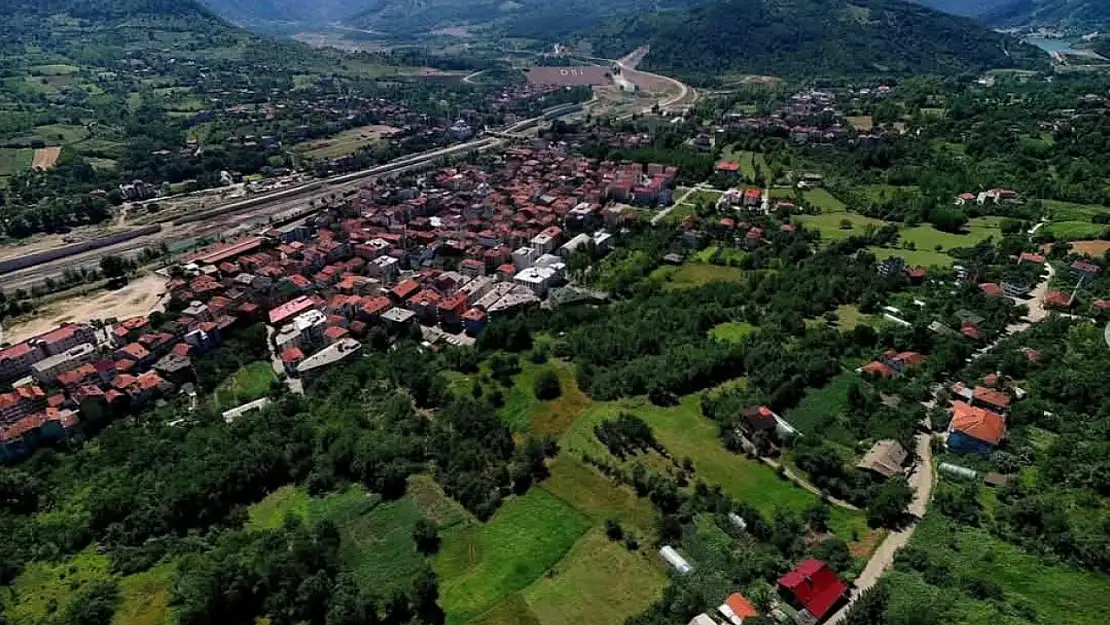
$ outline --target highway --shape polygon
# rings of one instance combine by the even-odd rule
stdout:
[[[440,159],[468,152],[489,150],[500,146],[505,140],[496,136],[484,136],[467,142],[396,159],[386,164],[355,172],[312,181],[291,188],[193,213],[193,217],[204,217],[188,223],[166,223],[160,233],[81,253],[8,273],[0,278],[0,288],[6,291],[28,288],[49,278],[59,276],[67,268],[96,268],[103,257],[110,255],[133,256],[143,248],[164,242],[172,248],[176,244],[198,238],[218,236],[237,226],[256,220],[261,224],[272,216],[361,187],[368,180],[419,170]],[[565,105],[550,110],[543,115],[518,122],[503,129],[499,134],[506,136],[536,127],[544,120],[564,114],[573,108]],[[190,215],[177,218],[179,222]]]

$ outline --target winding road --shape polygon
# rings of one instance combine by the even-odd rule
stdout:
[[[876,584],[884,573],[892,566],[896,552],[909,542],[918,524],[928,510],[936,480],[933,464],[931,440],[932,436],[924,431],[915,438],[918,461],[909,478],[909,483],[914,492],[914,499],[906,510],[912,519],[905,527],[888,535],[875,551],[854,584],[847,604],[826,620],[826,625],[836,625],[841,622],[861,595]],[[980,358],[995,348],[1003,339],[1026,330],[1047,318],[1049,312],[1044,305],[1044,298],[1055,272],[1051,264],[1045,263],[1046,275],[1032,290],[1031,299],[1027,301],[1028,309],[1026,320],[1009,325],[999,339],[972,355],[971,360]],[[943,386],[937,386],[933,399],[924,404],[928,407],[935,406]],[[1110,342],[1110,325],[1106,341]]]

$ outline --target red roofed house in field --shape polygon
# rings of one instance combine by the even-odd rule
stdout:
[[[860,372],[866,374],[876,377],[887,379],[894,377],[895,373],[892,369],[883,363],[878,361],[872,361],[861,367]]]
[[[807,559],[799,564],[796,568],[778,579],[778,586],[791,598],[791,603],[799,607],[811,617],[811,622],[819,622],[831,613],[833,607],[837,605],[846,594],[847,587],[830,567],[822,561],[814,559]]]
[[[739,163],[725,160],[720,160],[715,167],[715,171],[727,174],[737,174],[741,172],[741,167]]]

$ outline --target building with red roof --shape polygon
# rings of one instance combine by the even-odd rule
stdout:
[[[960,453],[990,453],[1001,441],[1005,433],[1005,420],[1002,415],[961,401],[952,402],[953,415],[949,425],[947,444],[952,451]]]
[[[757,617],[759,613],[752,603],[740,593],[733,593],[727,597],[724,604],[718,607],[718,611],[726,620],[730,625],[742,625],[745,620]]]
[[[1018,264],[1030,263],[1037,264],[1044,264],[1046,259],[1043,255],[1029,252],[1022,252],[1018,258]]]
[[[723,160],[716,162],[715,170],[718,172],[730,174],[738,174],[741,170],[741,166],[738,162]]]
[[[996,283],[992,283],[988,282],[979,284],[979,287],[983,293],[991,297],[1000,297],[1004,295],[1003,289]]]
[[[1044,305],[1049,308],[1064,310],[1070,310],[1073,301],[1071,297],[1058,290],[1050,290],[1045,296],[1044,301]]]
[[[414,280],[410,279],[406,279],[397,284],[394,288],[390,290],[390,294],[394,301],[398,303],[403,302],[420,291],[420,284]]]
[[[1008,408],[1011,402],[1011,398],[1005,393],[983,386],[976,386],[973,392],[973,403],[984,407],[1002,412]]]
[[[316,307],[316,300],[307,296],[300,296],[269,311],[269,321],[271,325],[279,325],[296,316],[308,310]]]
[[[778,580],[779,587],[790,599],[792,603],[809,613],[815,621],[820,621],[830,614],[832,610],[846,595],[847,587],[830,567],[822,561],[808,558]]]

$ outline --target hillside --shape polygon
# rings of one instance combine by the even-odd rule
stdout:
[[[989,25],[1002,27],[1025,26],[1071,26],[1079,28],[1092,28],[1110,23],[1110,4],[1104,0],[1011,0],[1011,1],[983,13],[980,19]]]
[[[919,4],[947,13],[972,17],[977,16],[1006,4],[1010,3],[1011,0],[914,0]]]
[[[808,76],[883,74],[960,73],[1007,67],[1036,67],[1044,63],[1043,54],[1013,38],[991,31],[969,19],[940,13],[926,7],[890,0],[718,0],[683,13],[649,14],[626,20],[614,20],[586,37],[603,56],[616,56],[647,42],[652,47],[645,66],[674,72],[708,83],[727,73],[742,73]]]
[[[372,6],[344,21],[349,26],[399,34],[413,34],[451,27],[480,28],[516,37],[543,39],[557,38],[568,32],[576,32],[609,19],[626,19],[630,16],[650,11],[656,12],[683,9],[696,4],[703,0],[606,0],[599,2],[592,0],[570,0],[554,3],[543,0],[377,0]]]
[[[368,10],[381,3],[379,0],[202,0],[203,4],[213,12],[228,20],[238,24],[247,25],[285,23],[312,26],[319,26],[332,24]]]

